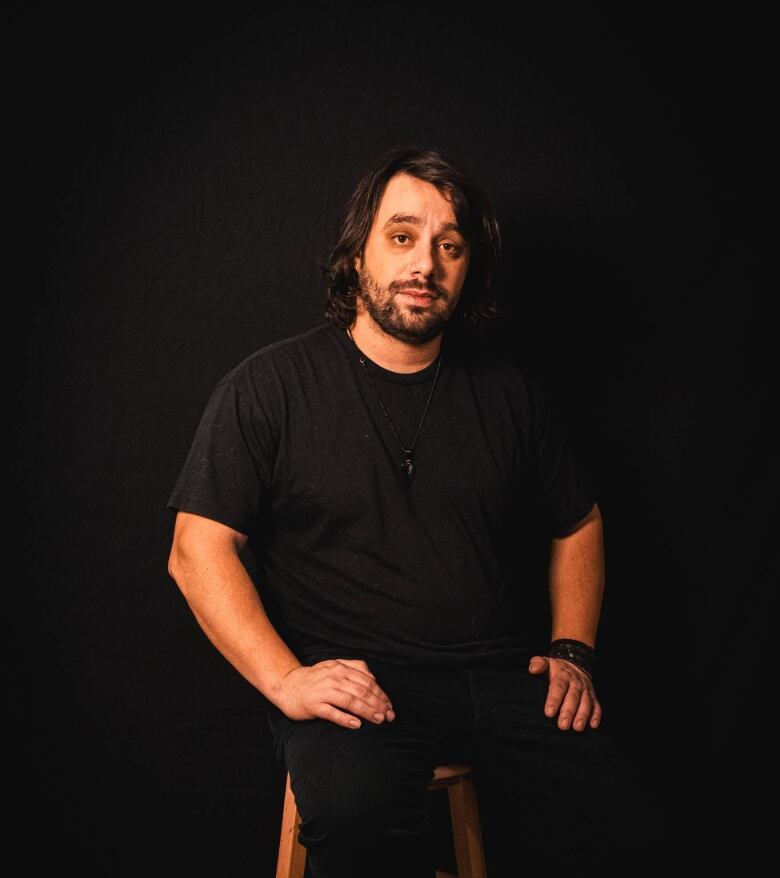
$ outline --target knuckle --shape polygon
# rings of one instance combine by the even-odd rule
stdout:
[[[319,703],[311,707],[309,712],[313,718],[332,719],[338,712],[333,706],[326,703]]]

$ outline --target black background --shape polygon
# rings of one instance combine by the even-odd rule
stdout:
[[[491,192],[504,232],[503,333],[517,359],[551,392],[597,482],[606,531],[608,587],[599,639],[600,691],[613,733],[635,768],[644,797],[647,853],[685,862],[747,861],[760,847],[764,819],[753,798],[768,769],[772,675],[766,670],[770,588],[776,583],[777,458],[765,418],[772,405],[757,260],[765,177],[766,23],[743,9],[738,18],[655,4],[630,13],[584,4],[504,11],[492,5],[294,3],[276,11],[134,4],[78,8],[28,4],[8,12],[8,189],[12,194],[7,316],[13,479],[21,500],[9,502],[5,675],[12,834],[31,867],[48,859],[104,875],[163,866],[237,876],[273,874],[283,778],[268,745],[262,698],[209,646],[166,570],[173,518],[164,507],[208,396],[219,377],[255,349],[323,321],[321,269],[350,189],[389,145],[409,141],[446,148]]]

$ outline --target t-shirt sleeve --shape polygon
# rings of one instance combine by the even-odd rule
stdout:
[[[273,470],[277,444],[271,422],[256,405],[229,380],[223,380],[212,393],[200,421],[184,465],[167,504],[168,508],[194,513],[220,522],[243,534],[249,533],[270,505]]]
[[[532,438],[535,463],[538,498],[548,531],[553,538],[567,535],[592,509],[596,501],[593,483],[590,475],[576,459],[572,445],[563,428],[560,417],[555,411],[546,395],[539,386],[531,382],[530,387],[533,414],[532,421]]]

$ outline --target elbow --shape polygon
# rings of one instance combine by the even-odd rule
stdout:
[[[174,542],[169,555],[167,568],[169,576],[178,584],[179,578],[180,565],[179,550],[177,544]]]
[[[181,540],[175,540],[171,549],[168,561],[168,571],[169,575],[185,599],[189,603],[198,581],[198,559],[194,557],[193,552],[184,545]]]
[[[196,565],[195,556],[197,552],[199,543],[203,541],[199,537],[196,526],[199,522],[195,521],[189,516],[179,512],[176,519],[167,567],[169,575],[183,593],[193,569]]]
[[[198,543],[186,528],[179,528],[175,533],[168,559],[168,573],[171,578],[186,596],[187,584],[192,578],[198,567]],[[199,562],[203,564],[203,558]]]
[[[219,569],[238,557],[240,551],[247,538],[242,534],[216,522],[194,515],[184,514],[180,512],[175,526],[172,544],[168,559],[168,572],[186,598],[206,573]]]
[[[186,554],[179,542],[175,540],[171,548],[168,560],[168,573],[171,578],[182,591],[184,591],[184,585],[186,578],[185,574],[186,564]]]

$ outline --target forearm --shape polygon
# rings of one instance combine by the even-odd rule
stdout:
[[[216,648],[248,681],[273,702],[281,682],[289,671],[302,665],[279,635],[269,619],[255,586],[235,550],[228,547],[207,546],[177,546],[171,556],[170,571],[202,629]]]
[[[572,534],[552,541],[550,556],[549,575],[552,626],[551,639],[568,638],[578,640],[594,647],[601,610],[605,580],[603,534],[601,517],[598,508],[592,511]]]

